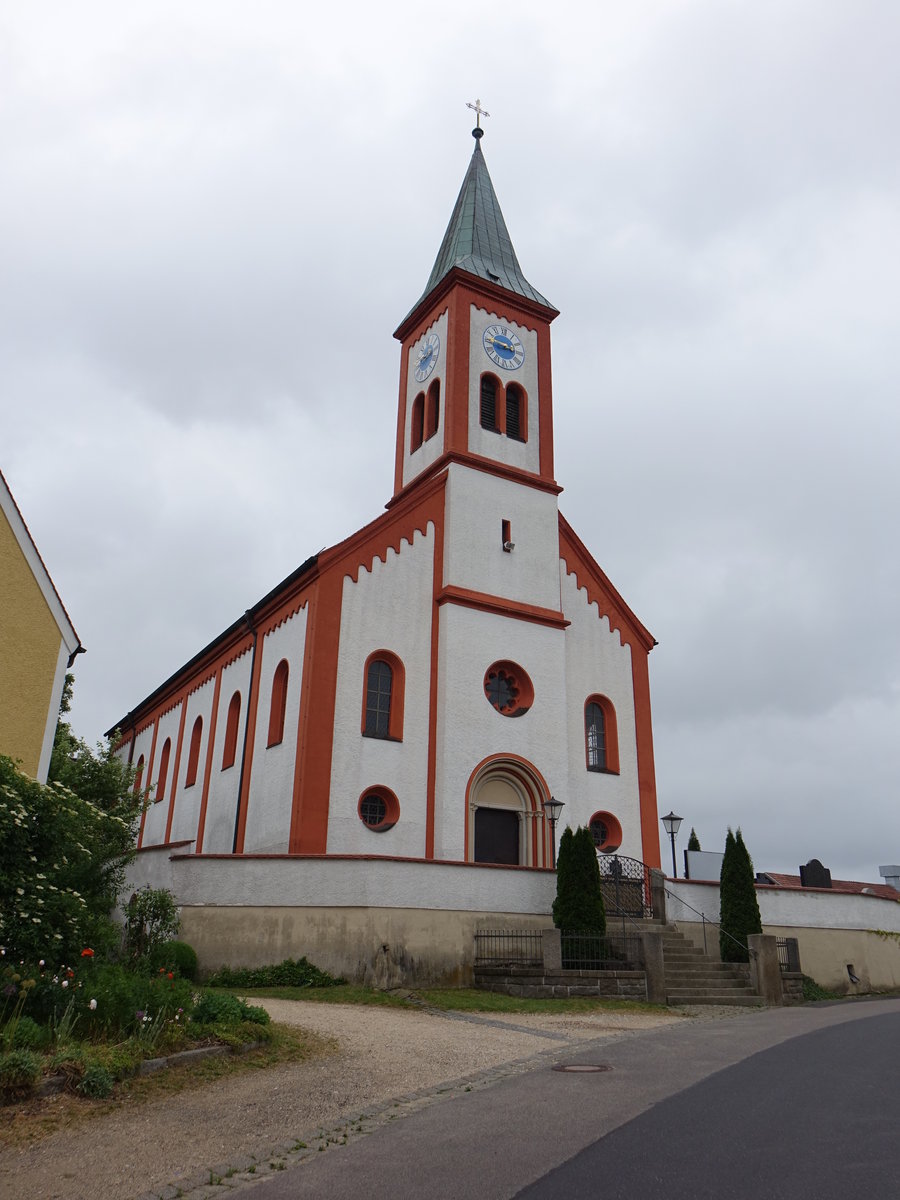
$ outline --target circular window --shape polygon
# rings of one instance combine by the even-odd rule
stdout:
[[[399,803],[394,793],[384,787],[378,786],[365,791],[358,802],[358,816],[366,827],[375,832],[385,832],[394,826],[399,818]]]
[[[589,827],[596,849],[603,853],[615,853],[622,844],[622,830],[619,821],[611,814],[607,812],[596,812],[589,821]]]
[[[484,679],[484,692],[491,705],[504,716],[517,717],[524,715],[532,706],[534,699],[534,688],[526,672],[517,664],[506,661],[493,663],[486,673]]]

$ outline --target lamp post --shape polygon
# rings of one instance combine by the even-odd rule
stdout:
[[[670,810],[670,813],[660,818],[671,841],[671,845],[673,872],[673,877],[678,878],[677,872],[675,850],[675,842],[676,836],[683,819]]]
[[[551,828],[552,854],[552,868],[556,869],[556,842],[555,827],[564,803],[551,796],[549,800],[542,801],[543,806]]]

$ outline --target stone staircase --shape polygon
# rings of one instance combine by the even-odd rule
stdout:
[[[704,954],[702,950],[670,924],[666,926],[663,936],[663,954],[667,1004],[758,1006],[762,1003],[759,996],[750,987],[748,966],[723,963]]]

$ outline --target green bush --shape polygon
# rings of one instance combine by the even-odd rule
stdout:
[[[29,1016],[21,1016],[18,1021],[12,1036],[12,1048],[19,1049],[40,1050],[46,1046],[49,1039],[47,1030],[43,1028]]]
[[[556,927],[564,931],[605,933],[606,920],[596,848],[589,828],[585,826],[573,831],[568,826],[561,837],[557,865],[557,895],[552,907],[553,920]]]
[[[743,841],[740,828],[735,836],[729,827],[727,834],[720,879],[720,955],[723,962],[749,962],[748,935],[762,932],[762,927],[755,887],[752,863]]]
[[[243,1000],[226,993],[204,992],[191,1012],[191,1023],[206,1025],[236,1025],[246,1021],[265,1026],[270,1020],[269,1014],[261,1007],[247,1005]]]
[[[26,1049],[15,1049],[0,1055],[0,1097],[4,1100],[22,1099],[32,1094],[41,1073],[41,1057],[33,1051]]]
[[[304,956],[297,960],[288,958],[275,965],[256,968],[229,968],[224,966],[207,980],[208,986],[219,987],[259,988],[266,987],[323,987],[338,986],[346,981],[342,978],[336,978],[312,965]]]
[[[97,1099],[106,1098],[111,1095],[114,1083],[113,1077],[107,1069],[98,1062],[92,1061],[86,1066],[81,1079],[77,1086],[78,1092],[90,1098]]]
[[[166,971],[172,970],[181,977],[192,981],[196,980],[198,971],[198,961],[196,951],[186,942],[175,940],[170,940],[160,944],[148,957],[149,965],[157,970],[161,967]]]
[[[166,889],[152,889],[149,885],[136,890],[124,907],[125,919],[124,943],[127,956],[134,961],[151,956],[166,942],[173,938],[178,931],[180,920],[174,896]]]
[[[811,977],[807,975],[802,975],[802,992],[803,1000],[809,1002],[831,999],[835,998],[836,994],[824,988],[820,985]]]

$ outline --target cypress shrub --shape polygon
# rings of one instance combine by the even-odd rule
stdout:
[[[557,862],[557,895],[552,908],[554,924],[560,929],[568,931],[592,931],[601,935],[605,933],[606,921],[596,849],[589,827],[581,827],[573,832],[568,826],[561,837]]]
[[[720,954],[723,962],[749,962],[748,935],[762,931],[759,909],[755,889],[752,863],[739,828],[736,837],[729,828],[727,834],[720,879]]]
[[[701,845],[694,828],[692,827],[687,847],[687,851],[701,851]]]

